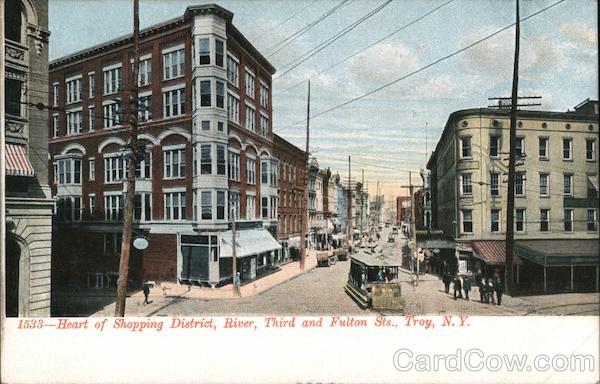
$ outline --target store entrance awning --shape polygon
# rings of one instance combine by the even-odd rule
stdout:
[[[34,177],[34,170],[32,165],[27,155],[25,147],[20,145],[12,144],[6,144],[5,158],[6,160],[6,175],[11,176],[19,176]]]
[[[250,229],[248,230],[244,230],[236,231],[236,257],[243,257],[260,254],[266,252],[282,249],[282,246],[271,235],[266,229]],[[221,236],[220,257],[224,258],[228,258],[232,257],[232,231],[227,231]]]
[[[504,265],[506,262],[506,249],[504,240],[485,240],[483,241],[472,241],[471,245],[473,249],[473,256],[483,261],[489,265]],[[515,253],[513,261],[516,264],[523,264]]]
[[[541,265],[549,267],[556,266],[599,266],[600,262],[599,245],[597,239],[582,239],[562,240],[554,239],[552,240],[523,240],[515,243],[515,254],[517,254],[522,258]]]

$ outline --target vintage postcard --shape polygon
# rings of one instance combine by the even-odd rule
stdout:
[[[2,383],[307,382],[357,383],[370,382],[598,382],[600,294],[599,205],[598,2],[593,0],[212,0],[2,0],[0,137],[2,277]]]

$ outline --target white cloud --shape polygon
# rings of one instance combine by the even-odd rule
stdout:
[[[587,48],[596,48],[598,40],[597,35],[597,29],[592,28],[581,22],[568,22],[560,24],[559,28],[561,33],[566,37],[568,41],[575,44],[582,45]]]
[[[407,73],[415,69],[417,63],[417,59],[414,53],[406,46],[400,43],[384,43],[365,51],[354,57],[345,65],[358,85],[368,89],[375,85],[380,85],[393,80],[399,77],[398,73]]]

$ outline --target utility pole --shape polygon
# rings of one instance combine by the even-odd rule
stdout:
[[[411,260],[411,274],[414,274],[414,262],[417,261],[417,269],[416,284],[418,287],[418,261],[415,256],[416,252],[416,233],[415,212],[415,206],[413,190],[412,177],[412,172],[409,172],[409,189],[411,205],[411,230],[410,228],[411,236],[411,240],[414,244],[415,248],[410,250],[411,252],[410,256]]]
[[[351,174],[351,156],[348,156],[348,187],[347,216],[346,225],[348,240],[348,244],[353,244],[353,232],[352,209],[352,197]]]
[[[310,120],[310,80],[308,80],[307,112],[306,139],[306,159],[304,189],[304,194],[301,205],[302,213],[301,231],[300,258],[300,269],[303,270],[305,269],[306,248],[305,244],[308,226],[308,214],[307,210],[308,206],[308,183],[309,161],[309,142]]]
[[[234,296],[239,296],[240,294],[238,287],[236,283],[237,271],[237,260],[236,237],[236,213],[237,207],[232,205],[230,210],[230,214],[232,230],[232,262],[233,292]]]
[[[361,203],[360,218],[361,238],[361,242],[362,244],[363,230],[364,232],[363,226],[364,206],[364,195],[365,195],[364,191],[365,187],[364,182],[364,169],[361,170],[362,175],[361,182],[361,200],[360,198]]]
[[[139,0],[134,0],[133,20],[134,24],[133,39],[134,56],[131,68],[129,80],[131,88],[129,99],[130,108],[129,109],[130,130],[129,157],[128,165],[127,186],[125,199],[123,228],[118,283],[115,310],[115,317],[124,317],[128,274],[129,258],[130,258],[134,201],[135,197],[135,174],[138,154],[137,140],[138,118],[138,81],[139,59]]]
[[[505,283],[506,291],[509,295],[513,293],[513,282],[514,220],[514,211],[515,199],[514,190],[515,186],[516,140],[517,107],[518,97],[518,79],[519,57],[520,24],[519,9],[519,0],[516,0],[515,47],[513,73],[512,94],[510,120],[509,143],[508,189],[507,214],[506,227],[506,254],[505,277]]]
[[[377,213],[376,217],[377,219],[375,225],[376,226],[380,225],[379,224],[380,216],[380,208],[379,189],[379,180],[377,180],[376,195],[376,205]]]

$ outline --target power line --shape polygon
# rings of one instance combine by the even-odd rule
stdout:
[[[313,5],[320,0],[314,0],[314,1],[310,3],[295,13],[293,14],[283,21],[279,23],[269,30],[264,32],[263,38],[270,35],[270,34],[281,26],[285,24],[289,21],[297,16],[303,12],[308,8]]]
[[[376,41],[364,48],[341,60],[319,72],[315,75],[309,78],[311,79],[324,73],[332,69],[342,63],[369,49],[374,46],[414,24],[430,15],[438,10],[443,7],[453,2],[455,0],[450,0],[414,20],[382,38]],[[302,80],[287,88],[280,92],[284,93],[296,87],[304,82],[306,80]]]
[[[489,39],[514,26],[514,22],[476,41],[435,61],[405,75],[366,93],[351,99],[345,102],[330,108],[311,116],[311,118],[316,118],[357,101],[380,91],[403,80],[423,71],[439,63],[457,55]],[[564,2],[566,0],[560,0],[526,17],[521,19],[521,22],[534,17]],[[307,120],[302,120],[291,125],[293,126],[298,125],[303,123]]]
[[[268,52],[267,57],[268,58],[272,56],[279,51],[284,48],[303,34],[307,32],[322,21],[328,17],[341,7],[346,4],[350,0],[342,0],[342,1],[326,12],[320,16],[315,20],[278,43],[272,46],[265,51]]]
[[[293,66],[274,79],[274,81],[284,76],[303,63],[354,29],[371,17],[379,12],[393,1],[391,0],[387,0],[386,2],[380,5],[348,26],[344,28],[333,36],[309,50],[309,51],[281,67],[286,67],[291,65]]]

